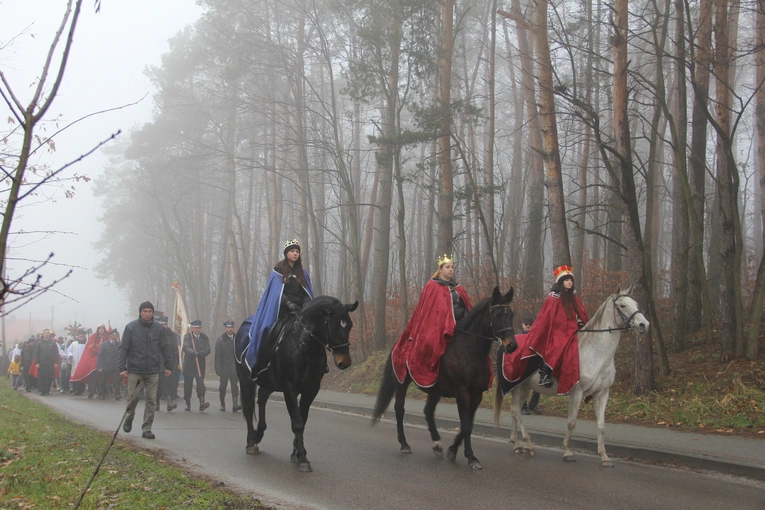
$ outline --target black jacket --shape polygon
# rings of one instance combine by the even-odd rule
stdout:
[[[237,377],[234,350],[234,338],[229,338],[227,334],[225,333],[216,340],[215,349],[215,374],[221,377],[229,376],[232,377]]]
[[[44,339],[37,342],[35,353],[35,363],[41,366],[50,368],[59,363],[60,354],[57,343],[52,340],[44,340]]]
[[[129,323],[125,328],[119,348],[118,365],[120,373],[126,370],[130,373],[143,374],[156,374],[166,369],[172,371],[172,355],[168,338],[162,325],[154,321],[147,323],[139,319]],[[161,361],[161,357],[165,359],[163,364]]]
[[[98,354],[96,368],[104,371],[105,372],[114,372],[118,371],[119,367],[118,361],[120,344],[118,342],[112,343],[109,339],[107,341],[101,344]]]
[[[184,357],[183,361],[182,370],[184,376],[194,377],[198,376],[205,377],[205,359],[211,352],[209,339],[206,334],[200,333],[199,338],[194,338],[194,344],[192,347],[191,333],[187,333],[184,337],[183,342],[183,353]],[[195,360],[199,360],[199,373],[197,370],[197,364]]]

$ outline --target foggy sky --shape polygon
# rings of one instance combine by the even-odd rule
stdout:
[[[188,24],[192,24],[202,12],[193,0],[103,0],[100,14],[95,14],[92,0],[85,0],[63,84],[46,118],[61,116],[60,126],[91,113],[132,103],[149,94],[140,104],[85,120],[56,137],[56,153],[43,155],[39,163],[47,162],[55,169],[87,152],[116,131],[122,130],[121,138],[126,139],[132,129],[150,120],[152,86],[143,72],[148,65],[159,65],[161,55],[168,50],[167,40]],[[112,283],[97,278],[93,269],[103,256],[93,248],[103,229],[98,221],[103,200],[92,196],[93,183],[79,182],[73,199],[65,199],[63,190],[49,187],[39,196],[30,198],[14,219],[11,230],[53,230],[75,234],[53,234],[46,237],[26,235],[11,238],[12,256],[39,260],[54,252],[54,263],[77,266],[69,278],[6,319],[7,337],[10,342],[18,335],[26,336],[30,317],[48,324],[54,316],[53,328],[62,335],[64,326],[76,320],[93,329],[100,322],[123,328],[127,321],[137,318],[138,303],[130,303]],[[66,4],[64,0],[0,0],[0,66],[23,104],[33,92],[32,83],[39,74],[54,33],[60,23]],[[66,172],[70,175],[75,173],[93,178],[99,177],[108,159],[99,151]],[[68,270],[63,267],[47,267],[42,272],[45,283],[62,276]],[[8,262],[9,274],[29,267],[29,262]],[[1,103],[3,123],[10,113],[5,103]],[[173,303],[154,303],[167,312]]]

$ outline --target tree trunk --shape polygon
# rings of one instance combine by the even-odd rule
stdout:
[[[452,255],[454,251],[453,243],[454,239],[453,231],[454,191],[451,151],[451,85],[453,38],[453,17],[455,0],[443,0],[442,11],[442,48],[439,66],[439,79],[440,91],[439,96],[440,120],[438,144],[439,156],[439,166],[441,180],[439,202],[439,229],[438,250],[439,256],[443,253]]]

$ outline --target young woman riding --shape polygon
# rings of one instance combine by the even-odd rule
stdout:
[[[568,264],[557,267],[554,271],[555,282],[529,334],[529,352],[522,357],[539,356],[542,360],[542,366],[539,371],[540,378],[539,385],[548,388],[554,384],[552,376],[560,380],[562,366],[573,364],[578,368],[578,344],[577,331],[588,322],[589,318],[583,304],[574,291],[573,270]]]

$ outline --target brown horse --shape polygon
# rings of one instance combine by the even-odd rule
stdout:
[[[481,301],[457,324],[454,336],[441,359],[438,380],[434,386],[420,389],[428,394],[424,412],[433,443],[433,451],[438,456],[444,455],[435,423],[434,414],[436,406],[442,397],[456,398],[460,421],[460,431],[447,451],[448,460],[455,460],[458,449],[463,440],[465,444],[464,453],[470,467],[477,469],[483,469],[472,450],[471,437],[475,412],[491,382],[491,365],[488,359],[492,345],[497,341],[502,343],[507,352],[512,352],[517,346],[514,336],[513,325],[514,314],[510,306],[513,296],[512,288],[503,296],[496,286],[491,296]],[[404,405],[407,390],[412,381],[408,373],[403,383],[399,382],[394,374],[392,360],[389,355],[373,414],[373,424],[379,421],[395,394],[396,400],[394,407],[397,421],[398,439],[403,453],[411,453],[411,449],[406,440],[403,427]]]

